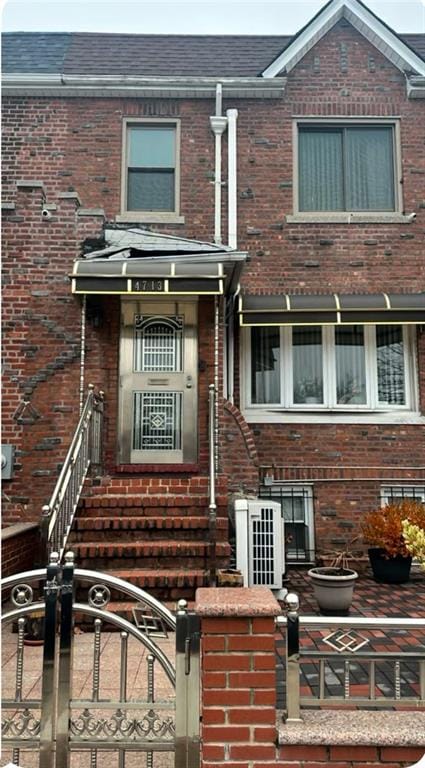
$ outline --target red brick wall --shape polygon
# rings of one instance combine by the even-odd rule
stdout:
[[[283,99],[225,100],[224,108],[238,108],[238,176],[239,246],[252,256],[243,276],[243,290],[261,292],[374,291],[422,291],[424,286],[423,231],[425,212],[423,177],[425,169],[423,104],[418,100],[407,101],[404,77],[349,25],[342,21],[290,72]],[[77,419],[79,380],[80,300],[72,297],[66,276],[85,236],[100,234],[102,217],[77,217],[73,200],[60,199],[59,194],[77,191],[84,207],[103,208],[110,221],[120,212],[122,118],[126,116],[175,116],[181,120],[181,208],[186,224],[153,227],[176,235],[212,240],[214,216],[213,199],[214,139],[207,119],[214,110],[213,100],[79,99],[8,97],[3,99],[4,200],[17,206],[4,216],[4,376],[4,439],[17,447],[14,479],[5,486],[10,502],[4,505],[5,520],[39,519],[41,505],[47,501]],[[284,216],[292,213],[292,116],[401,116],[404,208],[406,212],[417,211],[416,222],[407,224],[288,224]],[[371,463],[409,466],[421,463],[424,442],[422,426],[298,425],[251,425],[259,464],[307,465]],[[113,471],[116,453],[116,414],[118,374],[119,302],[113,297],[101,300],[104,323],[97,330],[88,325],[86,382],[92,381],[106,392],[106,470]],[[213,374],[212,301],[200,304],[200,358],[206,364],[200,372],[200,470],[206,468],[206,393]],[[372,485],[316,487],[318,510],[332,506],[346,511],[358,503],[361,510],[369,508]],[[232,451],[232,440],[223,449],[223,467],[237,487],[253,488],[257,469],[237,435],[238,450]],[[39,416],[30,423],[17,423],[15,413],[27,398]],[[424,333],[418,341],[423,410],[425,397]],[[44,191],[15,190],[18,179],[43,181]],[[41,221],[42,200],[58,205],[50,221]],[[235,431],[228,413],[223,419],[224,435]],[[223,234],[226,230],[226,190],[223,194]],[[224,136],[223,151],[225,165],[227,140]]]
[[[400,766],[411,766],[419,761],[423,757],[424,751],[421,747],[400,747],[344,746],[330,745],[316,745],[312,746],[298,745],[281,747],[279,751],[278,765],[282,768],[319,768],[329,765],[335,768],[382,768],[386,766],[393,768]]]
[[[37,562],[38,556],[39,534],[39,527],[28,527],[26,525],[24,529],[17,528],[16,532],[11,535],[7,528],[2,530],[1,555],[1,570],[2,578],[37,567],[40,564]]]

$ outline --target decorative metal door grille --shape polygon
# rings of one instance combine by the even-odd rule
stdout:
[[[135,315],[134,371],[138,372],[178,372],[182,370],[182,349],[183,317],[177,316],[164,318]]]
[[[253,519],[252,523],[253,555],[253,583],[256,585],[269,585],[274,583],[275,577],[274,551],[275,545],[274,516],[274,510],[265,507],[261,509],[259,520]]]
[[[134,417],[133,422],[134,426],[133,445],[133,450],[157,450],[164,451],[179,450],[181,446],[182,402],[182,393],[176,392],[145,392],[134,392]]]
[[[63,569],[58,565],[57,554],[53,553],[48,568],[7,577],[2,583],[2,594],[10,597],[14,607],[2,613],[2,628],[18,623],[17,654],[9,657],[16,660],[13,682],[9,673],[3,683],[2,737],[3,757],[31,768],[69,768],[77,758],[78,768],[139,768],[141,754],[145,755],[147,768],[171,766],[165,756],[175,754],[174,768],[199,768],[199,619],[187,612],[185,601],[180,602],[176,617],[164,606],[141,589],[108,574],[73,568],[73,553],[67,553]],[[25,624],[34,614],[44,617],[44,643],[42,665],[37,673],[35,666],[40,657],[39,649],[24,647]],[[126,611],[133,601],[132,619],[114,614],[111,599],[126,600]],[[86,631],[76,634],[73,630],[73,619],[77,614]],[[170,642],[174,639],[176,652],[175,667],[170,657]],[[85,669],[85,683],[81,684],[81,669]],[[106,653],[108,642],[112,643],[111,653]],[[34,672],[40,681],[34,684]],[[14,640],[10,631],[7,641]]]

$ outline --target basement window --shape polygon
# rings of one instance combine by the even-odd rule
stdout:
[[[381,506],[385,506],[388,504],[397,503],[405,499],[414,500],[425,504],[425,485],[418,485],[416,486],[383,486],[381,489]]]

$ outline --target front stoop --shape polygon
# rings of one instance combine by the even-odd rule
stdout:
[[[197,495],[142,492],[132,493],[131,482],[127,493],[107,492],[82,499],[75,518],[68,548],[74,551],[77,567],[109,573],[147,591],[162,602],[175,604],[179,599],[194,600],[196,588],[208,585],[209,570],[208,515],[209,498],[203,494]],[[217,496],[217,568],[226,568],[230,559],[230,547],[228,539],[227,494]],[[112,593],[113,609],[126,615],[128,607],[117,602],[117,597]]]

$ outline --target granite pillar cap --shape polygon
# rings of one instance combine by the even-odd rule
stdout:
[[[269,588],[260,586],[247,588],[240,587],[232,588],[199,588],[196,592],[195,612],[200,616],[209,617],[272,617],[282,614],[282,609]]]

